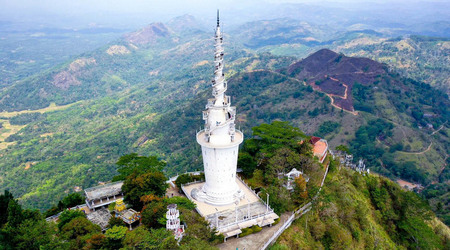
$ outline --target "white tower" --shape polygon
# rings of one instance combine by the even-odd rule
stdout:
[[[166,225],[166,229],[169,230],[176,230],[181,227],[180,226],[179,212],[177,209],[177,205],[175,204],[169,204],[167,207],[168,211],[166,213],[166,220],[167,218]]]
[[[191,192],[192,197],[200,201],[215,205],[225,205],[230,204],[242,198],[244,193],[238,188],[236,181],[236,174],[239,145],[243,140],[243,133],[235,129],[235,122],[236,108],[230,105],[230,96],[225,95],[227,88],[227,83],[224,78],[223,69],[223,37],[221,33],[219,22],[219,11],[217,14],[217,25],[215,35],[214,79],[212,81],[212,95],[215,97],[208,100],[205,111],[203,111],[203,118],[205,121],[205,129],[197,133],[197,142],[201,145],[206,183],[202,186],[201,190],[195,189]]]
[[[179,212],[176,204],[169,204],[167,207],[168,211],[166,213],[166,220],[167,218],[166,225],[166,229],[171,231],[175,234],[175,239],[180,240],[183,235],[184,231],[184,225],[180,225]]]

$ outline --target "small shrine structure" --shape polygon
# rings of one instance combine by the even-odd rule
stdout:
[[[132,209],[126,209],[126,206],[122,199],[118,199],[114,208],[115,214],[115,216],[123,220],[129,227],[131,231],[132,229],[132,224],[137,221],[139,221],[141,217],[140,213]]]
[[[180,225],[179,212],[177,208],[177,204],[169,204],[167,207],[168,211],[166,213],[166,218],[167,220],[166,225],[166,229],[171,231],[174,233],[175,237],[176,240],[180,241],[183,236],[184,232],[184,225]]]

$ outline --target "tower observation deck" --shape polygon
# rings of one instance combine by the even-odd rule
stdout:
[[[224,55],[223,42],[223,37],[221,32],[218,11],[217,16],[217,24],[215,32],[214,77],[212,80],[212,98],[207,100],[206,109],[203,113],[203,120],[205,120],[205,128],[196,134],[197,142],[201,145],[205,177],[205,183],[201,189],[196,189],[192,190],[191,196],[200,201],[215,205],[227,205],[237,201],[243,197],[243,193],[238,187],[236,180],[236,174],[239,145],[243,140],[243,133],[235,128],[236,107],[231,106],[230,97],[225,94],[228,86],[224,76],[223,70],[224,66],[223,59]]]

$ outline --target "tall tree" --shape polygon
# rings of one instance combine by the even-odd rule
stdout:
[[[112,181],[117,181],[124,180],[133,173],[141,173],[158,171],[162,171],[166,164],[164,161],[160,161],[156,156],[150,156],[148,157],[144,156],[140,156],[136,153],[132,153],[127,155],[121,156],[117,162],[119,175],[114,177]]]
[[[253,173],[256,168],[257,164],[256,162],[251,155],[247,152],[240,152],[238,158],[238,167],[242,169],[244,175],[248,178],[252,177]]]
[[[167,179],[163,173],[158,171],[141,174],[134,173],[126,178],[122,187],[122,189],[125,193],[124,201],[132,206],[135,210],[141,210],[143,206],[143,202],[141,201],[141,197],[151,194],[161,197],[165,195],[165,192],[169,185],[166,182]]]
[[[301,159],[299,154],[292,150],[286,147],[277,149],[274,154],[268,161],[266,168],[266,181],[268,182],[279,177],[279,175],[283,174],[288,172],[294,168],[301,169]]]
[[[8,216],[8,210],[9,202],[14,199],[13,195],[7,190],[6,191],[5,189],[4,194],[0,195],[0,227],[7,222]]]
[[[308,198],[307,183],[305,179],[302,175],[301,175],[294,179],[294,191],[295,197],[294,199],[299,203],[303,202],[304,201]]]
[[[255,152],[258,150],[270,156],[274,152],[278,149],[284,147],[289,147],[295,149],[299,148],[301,139],[306,137],[297,127],[290,126],[288,122],[275,121],[270,124],[262,124],[258,126],[252,128],[253,132],[253,138],[248,140],[249,141],[246,146],[250,153]]]
[[[126,227],[122,226],[114,226],[106,231],[105,234],[107,241],[106,248],[109,249],[118,249],[122,247],[122,240],[125,236],[127,231],[128,231]]]

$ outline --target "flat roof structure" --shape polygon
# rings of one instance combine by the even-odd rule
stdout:
[[[200,182],[184,185],[182,187],[183,191],[189,199],[197,205],[196,210],[201,215],[209,222],[211,226],[216,228],[221,233],[223,233],[226,238],[240,234],[242,231],[241,229],[257,225],[261,227],[273,224],[275,219],[279,218],[268,205],[261,200],[251,188],[248,187],[243,181],[238,178],[235,178],[240,190],[244,191],[244,197],[238,204],[234,204],[219,206],[212,205],[207,203],[201,202],[191,197],[191,191],[195,188],[200,189],[206,182]]]
[[[103,185],[97,186],[85,189],[86,205],[91,209],[93,209],[107,205],[117,200],[118,199],[123,198],[123,193],[121,189],[122,185],[123,185],[123,181],[119,181],[117,182],[110,183]]]
[[[103,229],[101,230],[106,230],[108,224],[111,217],[111,215],[108,209],[104,208],[102,208],[87,214],[87,219],[91,221],[93,223],[98,225]]]

